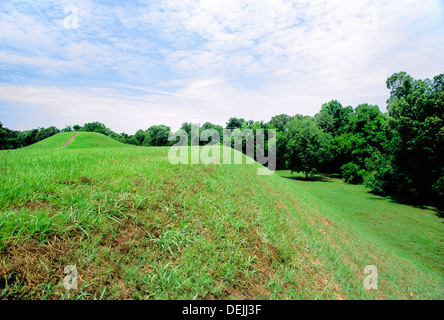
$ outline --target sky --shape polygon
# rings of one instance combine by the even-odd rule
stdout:
[[[444,0],[182,0],[156,1],[144,0],[122,1],[63,0],[15,1],[1,0],[0,5],[0,121],[6,127],[17,130],[54,126],[61,128],[70,125],[99,121],[115,132],[133,134],[139,129],[146,129],[155,124],[164,124],[177,131],[183,122],[225,124],[231,116],[257,121],[269,121],[271,117],[282,113],[312,115],[317,113],[325,101],[338,100],[344,106],[357,106],[362,103],[376,104],[384,113],[389,95],[386,79],[395,72],[405,71],[416,79],[432,78],[444,71]]]

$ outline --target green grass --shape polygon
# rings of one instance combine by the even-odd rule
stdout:
[[[66,146],[66,149],[75,149],[98,148],[120,148],[124,147],[127,148],[132,146],[125,145],[102,134],[97,133],[81,132],[75,137],[73,141]]]
[[[76,134],[75,138],[64,148],[69,149],[76,149],[99,148],[106,148],[131,147],[131,146],[123,144],[104,135],[99,133],[85,132],[63,132],[65,133],[60,133],[32,145],[28,146],[22,149],[30,150],[57,149],[62,148],[65,143],[69,140],[69,138]]]
[[[31,145],[24,148],[22,149],[31,150],[35,150],[50,149],[61,148],[66,141],[75,133],[72,132],[63,132],[65,133],[60,133]]]
[[[70,137],[57,135],[33,147],[0,153],[0,297],[4,299],[332,299],[442,299],[443,270],[442,265],[442,220],[431,210],[405,206],[371,194],[362,186],[348,185],[334,179],[316,182],[284,178],[290,174],[284,171],[271,176],[257,176],[258,165],[172,165],[168,160],[168,148],[149,148],[120,145],[115,148],[106,142],[98,142],[91,134],[78,135],[65,149],[58,148]],[[75,265],[80,275],[79,289],[67,291],[63,286],[63,268],[68,265]],[[365,266],[370,264],[378,267],[378,290],[364,290],[363,285]]]
[[[443,219],[437,216],[437,212],[431,208],[419,208],[398,203],[394,200],[372,194],[364,186],[347,184],[341,180],[323,177],[317,181],[307,181],[300,175],[292,174],[288,171],[277,172],[282,177],[286,178],[285,183],[293,190],[292,194],[300,209],[310,216],[320,233],[315,234],[321,237],[324,233],[331,242],[337,244],[338,248],[333,253],[348,259],[353,256],[361,265],[366,263],[376,265],[385,285],[389,282],[393,287],[386,291],[386,298],[398,299],[399,292],[403,292],[407,296],[425,298],[438,298],[442,299],[444,280],[443,254],[444,244],[442,236],[444,230]],[[326,264],[333,260],[333,256],[325,255]]]

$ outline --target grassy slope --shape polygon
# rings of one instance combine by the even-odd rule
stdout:
[[[395,204],[370,195],[359,186],[350,186],[338,182],[312,183],[272,176],[256,176],[257,165],[171,165],[167,158],[168,148],[108,148],[106,153],[99,149],[72,149],[36,151],[19,150],[1,153],[0,202],[0,295],[4,298],[57,298],[226,299],[315,299],[442,298],[442,240],[442,223],[432,212]],[[66,291],[63,287],[63,268],[69,264],[77,266],[81,278],[79,290]],[[362,288],[363,270],[367,264],[377,265],[379,273],[379,290],[367,291]],[[417,246],[416,254],[410,249]]]
[[[293,191],[291,192],[301,211],[309,215],[318,229],[314,236],[321,238],[324,234],[335,249],[331,255],[325,254],[325,262],[335,269],[338,276],[342,276],[340,267],[335,268],[334,256],[341,256],[348,261],[352,256],[356,262],[351,264],[360,266],[372,264],[378,267],[380,287],[386,298],[399,298],[399,294],[403,293],[405,297],[432,298],[443,298],[444,273],[443,262],[443,220],[437,216],[435,211],[423,208],[417,208],[397,203],[390,199],[371,194],[365,187],[347,184],[338,179],[324,178],[320,181],[305,181],[302,176],[292,175],[287,171],[277,173],[285,178],[285,182]]]
[[[111,147],[115,148],[120,147],[129,147],[123,144],[104,135],[99,133],[85,132],[77,132],[77,134],[74,138],[65,148],[68,149],[74,149],[97,148],[107,148]],[[62,147],[69,138],[75,134],[74,132],[63,132],[65,133],[60,133],[29,146],[28,146],[23,149],[30,150],[57,149]]]
[[[43,140],[36,143],[23,148],[23,149],[30,150],[35,150],[50,149],[61,148],[66,141],[75,133],[72,132],[64,132],[55,135]]]
[[[98,148],[111,148],[128,147],[132,147],[119,142],[102,134],[97,133],[81,132],[73,140],[73,141],[66,146],[66,149],[75,149]]]

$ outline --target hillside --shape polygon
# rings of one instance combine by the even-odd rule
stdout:
[[[97,148],[104,148],[129,147],[111,138],[99,133],[89,132],[63,132],[55,135],[36,143],[26,147],[24,149],[32,150],[53,149],[58,149],[62,148],[68,141],[72,136],[73,139],[64,147],[67,149],[74,149]]]
[[[41,143],[41,151],[33,145],[34,152],[24,149],[1,153],[0,201],[0,296],[4,299],[28,298],[35,299],[299,299],[400,299],[443,298],[442,240],[443,222],[432,210],[409,207],[370,194],[361,186],[345,185],[339,180],[323,178],[318,181],[304,181],[285,172],[269,176],[258,176],[255,169],[260,165],[171,165],[168,160],[168,148],[123,147],[103,149],[80,147],[87,145],[104,146],[90,140],[98,135],[80,134],[63,150],[42,146],[61,145],[70,137],[57,135]],[[64,266],[75,265],[80,277],[78,289],[68,291],[63,286]],[[378,267],[378,290],[363,289],[364,269],[368,264]]]

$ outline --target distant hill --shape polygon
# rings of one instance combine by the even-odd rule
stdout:
[[[67,149],[78,149],[93,148],[126,147],[130,146],[121,143],[109,137],[99,133],[87,132],[63,132],[50,137],[32,145],[26,147],[23,149],[32,149],[36,150],[47,149],[58,149],[62,148],[68,142],[70,138],[74,138],[64,147]]]

